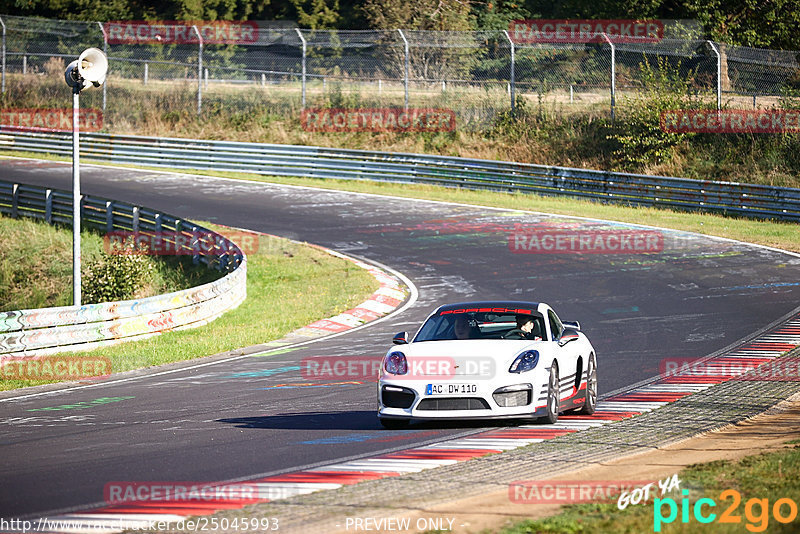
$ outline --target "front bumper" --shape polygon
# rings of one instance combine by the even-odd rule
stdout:
[[[458,379],[457,384],[468,385],[457,392],[449,393],[446,388],[440,388],[441,393],[433,393],[430,384],[448,384],[448,382],[437,381],[434,376],[426,380],[379,379],[377,391],[379,417],[389,419],[424,419],[433,420],[456,419],[476,419],[538,417],[545,415],[546,410],[547,382],[542,380],[536,372],[508,377],[509,381]]]

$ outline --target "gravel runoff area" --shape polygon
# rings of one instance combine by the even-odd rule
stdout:
[[[653,450],[738,422],[763,412],[800,391],[800,377],[779,380],[754,380],[743,375],[644,414],[610,424],[565,435],[503,453],[486,456],[434,469],[376,480],[277,501],[249,506],[245,509],[220,513],[217,517],[279,517],[282,532],[327,532],[345,529],[346,517],[384,517],[396,510],[399,515],[408,510],[421,509],[454,500],[505,490],[516,480],[542,480],[632,454]],[[758,369],[759,374],[793,359],[793,365],[800,365],[800,348],[765,364]]]

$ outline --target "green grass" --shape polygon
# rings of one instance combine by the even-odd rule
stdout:
[[[70,228],[56,225],[50,225],[38,220],[24,218],[16,219],[0,216],[0,310],[5,311],[72,305],[72,232]],[[191,257],[143,257],[147,269],[150,274],[148,283],[137,291],[131,298],[143,298],[159,294],[172,292],[209,282],[219,278],[219,273],[192,264]],[[85,283],[87,270],[103,256],[103,236],[93,231],[82,231],[81,238],[82,271]],[[92,303],[91,299],[83,298],[84,303]]]
[[[260,241],[257,253],[248,255],[247,291],[248,297],[237,309],[228,312],[207,325],[194,329],[170,332],[144,340],[128,342],[91,351],[70,354],[69,357],[101,356],[110,357],[113,373],[191,359],[275,340],[296,329],[319,319],[337,314],[362,302],[379,287],[377,281],[364,270],[345,260],[337,258],[317,249],[277,238],[265,238]],[[0,380],[0,391],[46,383],[42,381],[24,381]]]
[[[4,311],[70,305],[72,301],[72,231],[29,219],[16,219],[0,216],[0,310]],[[82,253],[92,257],[100,253],[103,238],[92,233],[82,232]]]
[[[800,516],[788,524],[781,524],[772,517],[773,504],[779,499],[788,498],[800,507],[800,446],[796,444],[793,448],[744,458],[739,461],[718,461],[690,466],[679,473],[682,488],[689,488],[689,521],[682,524],[681,509],[682,495],[676,491],[665,496],[675,500],[677,507],[677,518],[670,524],[664,524],[661,531],[670,534],[709,533],[720,534],[749,532],[796,533],[800,527]],[[585,503],[566,506],[558,515],[539,520],[526,520],[500,530],[500,534],[547,533],[552,534],[613,533],[645,533],[654,531],[654,505],[652,500],[647,504],[631,505],[623,510],[618,510],[616,502]],[[701,498],[709,498],[718,504],[715,509],[703,505],[703,514],[716,513],[718,519],[707,525],[699,523],[692,514],[694,503]],[[732,496],[722,495],[724,490],[737,490],[741,496],[741,502],[732,511],[732,518],[739,517],[739,523],[723,524],[717,521],[724,511],[735,504]],[[750,504],[750,516],[746,515],[750,499],[766,499],[770,508],[764,516],[757,505]],[[789,506],[783,505],[782,515],[789,516]],[[668,505],[663,505],[662,512],[666,518],[669,514]]]
[[[402,132],[308,132],[300,124],[301,105],[299,85],[261,87],[212,84],[204,90],[202,115],[196,114],[196,86],[191,83],[160,82],[153,79],[146,87],[138,79],[115,77],[110,78],[103,130],[110,133],[322,146],[402,152],[415,152],[672,176],[800,187],[800,156],[797,134],[723,134],[703,133],[675,136],[665,135],[659,127],[658,110],[711,106],[709,98],[688,96],[684,81],[653,80],[651,92],[619,93],[616,121],[611,121],[605,93],[599,102],[580,93],[574,104],[569,104],[564,93],[520,94],[515,115],[508,114],[508,96],[503,92],[452,88],[443,93],[439,90],[411,92],[411,107],[454,109],[461,117],[455,131],[426,133]],[[0,96],[0,108],[62,108],[69,103],[63,85],[63,69],[54,62],[45,76],[10,73],[7,77],[7,92]],[[379,95],[376,88],[331,82],[323,92],[321,84],[311,83],[307,90],[308,107],[364,108],[395,107],[403,100],[399,84]],[[102,107],[102,91],[85,91],[81,105],[89,109]],[[797,108],[797,99],[762,99],[762,107]],[[473,115],[477,123],[464,123]]]

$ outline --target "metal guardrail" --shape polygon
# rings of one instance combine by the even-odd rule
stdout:
[[[81,136],[81,156],[89,159],[121,164],[132,164],[157,167],[255,173],[264,175],[419,183],[475,189],[577,197],[629,205],[659,207],[800,222],[800,189],[749,184],[708,181],[497,161],[417,154],[390,153],[317,147],[133,136],[88,133]],[[0,149],[71,155],[71,133],[31,133],[0,126]]]
[[[149,209],[118,201],[109,200],[83,195],[81,203],[83,226],[106,232],[132,232],[140,236],[159,237],[169,244],[170,250],[193,255],[194,262],[229,273],[216,281],[185,290],[137,300],[16,311],[0,312],[0,355],[7,357],[42,355],[71,350],[80,350],[117,342],[148,337],[164,331],[199,326],[238,306],[246,298],[246,257],[238,246],[227,238],[194,223]],[[0,213],[12,217],[32,217],[52,223],[72,224],[72,192],[0,181]]]

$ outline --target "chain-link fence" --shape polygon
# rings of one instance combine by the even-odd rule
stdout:
[[[626,100],[652,84],[654,71],[668,71],[691,81],[690,91],[724,107],[771,107],[785,92],[800,89],[800,69],[797,52],[754,49],[701,40],[664,38],[654,42],[615,42],[606,38],[588,43],[517,43],[506,31],[421,31],[401,30],[359,31],[314,31],[263,23],[253,24],[247,39],[230,39],[231,33],[192,25],[182,29],[181,39],[153,37],[126,41],[121,29],[135,32],[142,26],[92,22],[73,22],[0,15],[3,33],[2,60],[2,83],[7,105],[64,107],[63,68],[87,46],[102,48],[109,57],[109,75],[102,91],[86,91],[83,106],[104,109],[107,128],[135,124],[142,113],[157,110],[166,122],[187,112],[213,115],[223,109],[231,116],[259,111],[277,116],[296,117],[306,108],[447,108],[455,112],[459,129],[483,129],[519,101],[553,105],[560,113],[586,112],[612,113],[624,110]]]

